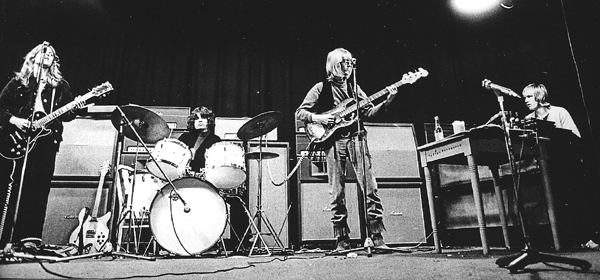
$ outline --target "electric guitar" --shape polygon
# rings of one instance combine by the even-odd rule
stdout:
[[[33,150],[35,148],[36,142],[39,138],[46,136],[52,133],[51,129],[46,128],[46,125],[65,113],[75,108],[78,102],[74,100],[60,108],[47,115],[43,112],[33,112],[33,121],[28,131],[24,132],[20,130],[14,125],[8,125],[0,130],[0,155],[7,159],[19,159],[25,156],[26,152]],[[98,86],[97,86],[81,97],[83,101],[85,101],[93,97],[101,97],[113,89],[112,85],[108,82],[106,82]]]
[[[333,109],[323,113],[324,114],[330,114],[334,116],[334,122],[330,125],[324,125],[320,123],[312,122],[305,122],[305,130],[308,137],[313,143],[320,143],[328,139],[337,129],[349,126],[357,120],[356,111],[361,108],[368,104],[374,100],[389,93],[388,89],[383,89],[356,104],[355,100],[353,98],[349,98],[343,101]],[[411,72],[404,74],[402,80],[392,85],[394,87],[398,87],[407,84],[411,84],[422,77],[426,77],[429,73],[424,68],[419,68],[415,73]]]
[[[100,203],[103,185],[104,185],[104,179],[110,168],[110,163],[106,160],[102,165],[100,172],[100,178],[97,189],[94,206],[91,215],[85,215],[89,211],[89,207],[84,207],[80,212],[78,216],[79,224],[72,233],[69,239],[70,243],[77,245],[79,244],[79,234],[82,230],[83,241],[82,243],[84,247],[89,244],[93,244],[92,248],[99,252],[109,237],[109,231],[107,224],[111,216],[111,212],[107,212],[104,216],[98,218],[98,210]]]

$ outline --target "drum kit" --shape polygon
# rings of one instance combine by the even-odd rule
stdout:
[[[228,222],[228,209],[223,196],[234,194],[245,205],[240,197],[239,193],[247,179],[246,160],[258,160],[260,165],[261,161],[278,157],[278,154],[262,151],[262,137],[278,126],[282,118],[282,113],[273,111],[264,113],[249,120],[237,131],[238,139],[245,141],[259,137],[261,147],[258,152],[246,153],[243,147],[231,142],[218,142],[205,151],[205,168],[199,172],[190,172],[189,166],[194,154],[187,145],[177,139],[170,138],[171,131],[166,122],[157,114],[143,107],[135,105],[116,106],[111,116],[112,123],[119,132],[117,144],[116,163],[120,160],[124,136],[141,144],[149,156],[145,163],[143,172],[125,165],[115,164],[119,178],[115,180],[119,185],[116,189],[123,208],[119,226],[127,218],[130,232],[132,221],[147,221],[154,240],[164,249],[175,255],[192,256],[201,254],[213,247],[220,241],[224,243],[222,237]],[[268,247],[261,235],[260,226],[262,220],[274,236],[278,247],[285,248],[262,210],[261,201],[262,168],[259,167],[258,203],[255,216],[252,216],[247,208],[243,207],[249,219],[249,225],[237,248],[238,252],[246,235],[253,228],[257,235],[250,251],[251,255],[256,245],[256,240],[260,239],[270,255]],[[146,144],[155,144],[151,151]],[[138,245],[134,243],[137,254]]]

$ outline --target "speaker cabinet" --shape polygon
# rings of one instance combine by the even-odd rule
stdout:
[[[385,241],[389,244],[396,244],[425,242],[426,234],[421,192],[420,185],[412,183],[403,184],[401,183],[390,183],[387,182],[378,184],[378,194],[382,201],[384,212],[384,223],[387,230],[384,234]]]
[[[261,207],[266,217],[273,226],[276,232],[285,246],[289,248],[289,221],[288,217],[290,206],[288,199],[288,181],[278,186],[271,181],[271,175],[275,183],[280,183],[288,176],[289,150],[289,144],[282,142],[269,143],[267,148],[263,143],[262,152],[276,153],[278,157],[270,159],[263,159],[260,170],[258,160],[247,160],[247,168],[249,173],[248,178],[248,205],[250,213],[254,215],[257,212],[259,187],[261,195]],[[249,142],[248,152],[254,152],[259,151],[259,143]],[[262,235],[269,246],[276,246],[276,243],[271,235]],[[270,233],[262,220],[260,229],[262,233]],[[261,183],[259,186],[259,177],[261,177]]]
[[[112,163],[115,142],[117,131],[112,124],[110,119],[95,119],[88,117],[78,117],[72,121],[64,123],[63,141],[58,152],[56,162],[56,166],[54,174],[55,177],[98,177],[100,168],[103,162],[108,160]]]
[[[78,216],[81,210],[85,207],[93,209],[98,186],[98,182],[92,181],[53,181],[50,193],[42,238],[46,244],[68,244],[71,233],[76,229],[79,224]],[[112,182],[105,182],[103,186],[98,212],[101,217],[107,212],[107,198],[109,187]]]
[[[225,117],[215,117],[215,129],[214,133],[222,139],[225,140],[234,140],[239,141],[241,140],[237,137],[237,133],[241,127],[252,118],[246,117],[239,118]],[[264,136],[264,138],[270,141],[277,141],[277,128],[275,128]],[[258,137],[251,139],[254,141],[258,141]]]
[[[420,171],[418,159],[416,139],[413,124],[387,123],[366,123],[365,128],[367,131],[368,147],[373,159],[372,163],[377,179],[384,179],[399,180],[410,179],[416,179],[420,180]]]
[[[383,235],[387,244],[396,244],[426,242],[426,237],[420,186],[413,183],[386,183],[378,184],[378,194],[382,201],[384,212],[384,223],[387,230]],[[328,241],[334,242],[332,226],[330,220],[332,216],[328,192],[329,188],[327,183],[300,183],[301,223],[301,242]],[[346,183],[346,201],[349,215],[348,222],[351,231],[350,238],[360,238],[360,215],[358,206],[360,202],[357,195],[358,191],[356,183]]]
[[[301,207],[300,214],[300,238],[302,242],[313,241],[335,241],[333,234],[333,228],[330,220],[332,216],[329,194],[329,187],[328,183],[319,183],[309,182],[307,183],[300,183],[300,202]],[[360,220],[358,204],[357,187],[356,183],[346,183],[346,201],[349,214],[348,223],[351,233],[351,238],[360,238]]]
[[[122,154],[128,154],[135,155],[136,151],[142,155],[147,155],[147,152],[144,146],[140,142],[124,137],[122,148]],[[182,134],[186,132],[186,130],[172,130],[170,135],[166,138],[173,139],[178,139]],[[156,143],[145,143],[151,154],[156,144]]]

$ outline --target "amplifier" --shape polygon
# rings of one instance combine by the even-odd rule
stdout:
[[[146,154],[146,151],[143,145],[143,144],[133,140],[126,137],[124,137],[122,149],[123,154],[124,153],[131,153],[135,154],[137,149],[138,153]],[[172,134],[166,138],[173,139],[177,139],[181,136],[180,135],[186,132],[186,130],[174,130],[170,133]],[[156,143],[151,143],[153,144],[146,143],[151,153]]]
[[[164,119],[170,129],[180,129],[184,130],[187,129],[187,119],[191,112],[189,107],[174,107],[152,106],[146,106],[144,107],[152,111]]]
[[[295,122],[295,129],[296,133],[305,133],[305,123],[296,119]]]
[[[170,129],[187,129],[187,118],[190,114],[191,111],[189,107],[181,107],[159,106],[144,106],[138,105],[151,111],[155,113],[165,120]],[[88,108],[88,112],[92,115],[103,116],[105,115],[108,116],[112,115],[112,112],[116,109],[116,105],[99,105]]]
[[[247,122],[252,119],[248,117],[235,118],[227,117],[215,117],[215,134],[224,140],[240,140],[237,136],[238,130]],[[277,128],[273,129],[273,130],[266,134],[265,139],[269,140],[277,141]],[[258,140],[258,136],[257,138],[251,140]]]

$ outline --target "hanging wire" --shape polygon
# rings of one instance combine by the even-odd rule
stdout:
[[[267,167],[270,179],[272,184],[276,186],[280,186],[282,185],[289,180],[300,166],[303,160],[307,158],[313,154],[314,150],[312,146],[314,142],[314,138],[308,144],[305,150],[303,151],[308,151],[308,153],[303,153],[302,156],[297,162],[295,166],[292,170],[283,181],[279,182],[280,183],[274,181],[270,167],[268,160],[267,162]]]
[[[569,46],[570,53],[574,64],[578,83],[580,90],[582,102],[584,107],[587,118],[586,119],[590,133],[591,138],[595,152],[595,153],[598,158],[598,151],[595,145],[596,142],[592,128],[589,112],[582,85],[581,80],[580,73],[577,61],[574,52],[572,42],[568,25],[565,12],[564,1],[560,0],[561,5],[561,9],[563,16],[563,20],[565,27],[565,29]]]

